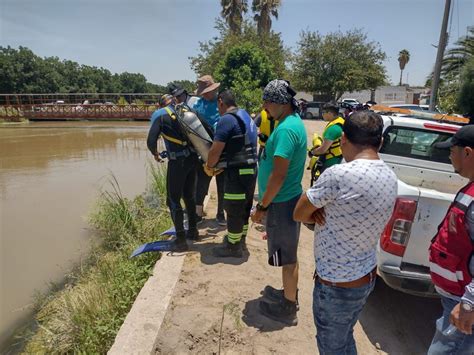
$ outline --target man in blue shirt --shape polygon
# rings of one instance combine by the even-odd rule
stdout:
[[[245,249],[245,240],[248,229],[248,221],[252,204],[256,181],[257,145],[257,129],[252,119],[246,111],[238,108],[233,94],[229,89],[218,94],[218,107],[221,117],[217,125],[213,143],[209,152],[208,159],[204,169],[212,175],[214,167],[224,168],[223,176],[225,177],[224,190],[224,207],[227,213],[227,233],[222,244],[213,249],[214,256],[221,257],[242,257],[242,253]]]
[[[211,75],[204,75],[198,79],[198,88],[196,94],[200,97],[192,108],[203,121],[207,122],[210,127],[215,130],[220,117],[217,106],[217,102],[218,88],[220,87],[220,83],[215,83]],[[198,217],[198,221],[202,221],[204,200],[208,192],[210,182],[212,178],[205,173],[202,166],[198,166],[197,171],[196,204],[196,210]],[[216,220],[221,225],[226,225],[223,205],[224,183],[224,176],[221,174],[216,176],[216,181],[218,197],[218,202]]]

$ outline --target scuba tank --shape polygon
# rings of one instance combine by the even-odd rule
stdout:
[[[194,111],[193,111],[185,104],[180,104],[175,106],[175,108],[177,115],[177,119],[184,133],[198,155],[200,155],[204,162],[207,162],[208,154],[213,142],[213,136],[212,129],[206,126]]]

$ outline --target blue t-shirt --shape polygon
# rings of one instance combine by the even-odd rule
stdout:
[[[218,120],[219,122],[220,115],[218,111],[217,104],[217,100],[212,101],[208,101],[202,98],[199,98],[192,108],[199,116],[203,119],[215,130]]]
[[[167,114],[167,112],[164,108],[160,108],[152,113],[150,120],[150,125],[153,125],[154,122],[158,117],[163,116]]]
[[[260,160],[258,176],[259,196],[261,201],[267,188],[269,178],[274,168],[274,159],[276,156],[281,157],[290,161],[286,177],[278,193],[275,197],[272,202],[283,202],[291,200],[302,193],[302,187],[301,183],[305,167],[307,138],[305,127],[299,115],[295,113],[282,120],[270,136],[266,143],[265,150]]]
[[[244,134],[246,132],[243,132],[236,117],[229,113],[225,113],[219,120],[217,124],[216,129],[214,136],[214,140],[225,143],[229,141],[229,139],[235,136]],[[257,146],[257,130],[256,126],[254,122],[245,110],[240,109],[231,112],[242,118],[245,124],[247,133],[250,141],[256,152]]]

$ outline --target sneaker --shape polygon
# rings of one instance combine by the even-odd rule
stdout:
[[[248,251],[246,243],[246,236],[242,236],[241,239],[242,250],[244,251]]]
[[[212,248],[212,252],[215,257],[232,257],[241,258],[242,256],[242,247],[241,242],[239,242],[235,244],[230,243],[227,238],[227,235],[219,246]]]
[[[284,289],[277,289],[269,285],[268,285],[264,288],[263,293],[263,297],[267,298],[270,301],[275,302],[279,302],[284,299]],[[298,291],[297,289],[296,300],[296,310],[299,311]]]
[[[298,322],[297,315],[296,302],[292,302],[283,297],[279,302],[275,303],[271,303],[264,301],[260,301],[259,306],[260,312],[265,316],[271,319],[285,324],[291,326],[296,326]]]
[[[224,215],[225,214],[218,214],[216,217],[216,221],[219,225],[224,226],[228,225],[227,224],[226,219]]]
[[[246,236],[243,236],[241,239],[240,243],[242,247],[243,252],[244,251],[248,251],[246,243]],[[224,240],[228,241],[228,237],[226,234],[224,237]]]
[[[186,239],[189,240],[195,241],[199,240],[199,233],[197,229],[192,229],[194,230],[190,230],[186,231]]]
[[[196,224],[198,225],[202,223],[204,221],[203,216],[201,216],[197,215],[196,220]]]

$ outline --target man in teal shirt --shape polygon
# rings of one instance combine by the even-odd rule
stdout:
[[[283,290],[267,285],[263,293],[266,300],[260,302],[260,310],[265,316],[288,325],[296,325],[298,272],[297,251],[300,228],[300,224],[293,220],[293,211],[302,192],[302,187],[301,183],[305,167],[306,151],[306,131],[303,123],[297,111],[297,104],[294,98],[296,93],[285,80],[273,80],[266,87],[263,94],[264,108],[272,119],[278,120],[279,124],[266,143],[266,147],[260,161],[258,176],[259,194],[259,202],[251,219],[255,222],[261,222],[266,214],[266,224],[269,264],[273,266],[282,266],[282,272]]]

